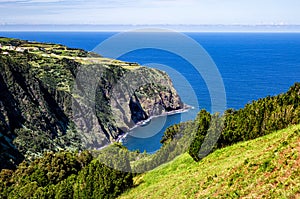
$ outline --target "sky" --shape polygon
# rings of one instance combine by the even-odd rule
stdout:
[[[223,24],[227,25],[240,24],[249,25],[274,24],[281,25],[300,24],[300,0],[97,0],[4,0],[0,0],[0,24],[213,24]]]

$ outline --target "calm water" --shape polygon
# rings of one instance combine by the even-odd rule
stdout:
[[[294,33],[217,33],[188,33],[186,34],[201,44],[214,60],[222,76],[226,90],[227,102],[227,107],[238,109],[243,107],[245,104],[268,95],[275,95],[284,92],[295,82],[300,81],[300,34]],[[131,52],[119,58],[122,60],[127,61],[137,62],[141,64],[154,63],[160,63],[171,67],[183,75],[196,92],[199,105],[196,109],[186,113],[160,118],[153,119],[148,125],[135,129],[133,133],[138,135],[150,131],[156,126],[161,126],[161,128],[153,137],[140,139],[131,136],[127,136],[124,143],[129,149],[152,152],[156,150],[161,146],[159,142],[165,128],[169,125],[194,118],[199,109],[204,108],[211,111],[211,104],[208,90],[204,81],[200,76],[195,76],[195,72],[187,61],[171,53],[159,50],[151,49],[144,49]],[[116,33],[92,33],[40,32],[36,33],[30,32],[0,32],[0,36],[13,37],[23,39],[64,44],[71,47],[82,48],[86,50],[92,50],[101,42]],[[182,80],[178,78],[174,74],[170,73],[175,87],[181,96],[184,102],[195,106],[197,104],[190,98],[191,94],[189,89],[186,88],[186,84],[182,84]]]

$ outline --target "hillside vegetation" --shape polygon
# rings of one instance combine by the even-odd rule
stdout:
[[[230,109],[226,110],[224,114],[211,114],[205,110],[201,110],[193,121],[177,124],[170,127],[166,130],[161,140],[162,146],[155,154],[142,157],[132,165],[133,170],[137,172],[142,172],[146,170],[150,170],[173,159],[178,155],[188,151],[189,155],[196,161],[200,161],[204,157],[210,152],[219,148],[223,148],[239,142],[251,140],[268,134],[278,130],[283,129],[291,125],[300,124],[300,83],[295,83],[287,92],[274,96],[270,96],[257,100],[245,105],[245,107],[238,110]]]
[[[44,153],[44,156],[30,163],[25,161],[14,171],[3,169],[0,174],[0,196],[11,198],[114,198],[126,191],[120,198],[205,198],[209,197],[232,198],[238,198],[243,196],[253,198],[297,198],[300,193],[299,165],[300,159],[300,125],[295,125],[299,120],[299,83],[295,83],[288,92],[277,96],[264,98],[247,105],[238,111],[228,110],[224,116],[212,115],[204,110],[200,111],[196,120],[172,126],[166,132],[162,140],[164,144],[160,150],[152,155],[137,152],[130,152],[120,144],[115,144],[99,151]],[[207,129],[210,123],[213,128],[218,124],[214,119],[222,119],[225,123],[222,128],[221,136],[209,156],[198,158],[195,148],[202,144],[203,136],[211,131]],[[271,103],[273,108],[258,112],[260,106]],[[192,145],[188,145],[187,138],[195,133],[195,137]],[[146,173],[144,172],[173,159],[176,156],[175,160]],[[286,129],[271,132],[270,128],[284,128],[290,126]],[[226,134],[229,124],[235,124],[234,128]],[[178,156],[184,149],[189,152]],[[270,130],[264,131],[256,131],[257,128]],[[122,171],[112,169],[121,167]],[[250,124],[246,118],[252,118]],[[109,163],[110,168],[102,163]],[[137,172],[143,172],[143,174],[132,174]],[[238,136],[232,136],[239,132]],[[262,123],[269,124],[261,126]],[[273,114],[273,117],[266,117]],[[259,123],[254,121],[264,121]]]
[[[197,163],[186,153],[178,157],[173,161],[161,166],[158,168],[149,172],[135,177],[134,182],[135,187],[119,197],[120,199],[145,198],[213,198],[239,198],[243,197],[250,198],[300,198],[300,125],[296,125],[253,140],[240,143],[221,149],[219,149]]]
[[[63,45],[23,41],[23,40],[4,38],[0,38],[0,163],[0,169],[7,168],[14,168],[25,159],[30,160],[43,156],[43,152],[67,150],[72,151],[88,149],[97,149],[117,140],[120,135],[126,132],[137,123],[152,116],[183,108],[183,104],[166,73],[155,69],[143,67],[137,64],[104,58],[99,55],[79,49],[69,48]]]
[[[0,198],[24,199],[33,198],[88,198],[93,198],[97,199],[104,198],[114,198],[127,189],[132,186],[132,174],[112,169],[97,159],[93,159],[92,153],[85,151],[80,153],[63,152],[57,153],[50,152],[45,154],[42,158],[37,159],[30,163],[24,162],[18,166],[18,169],[14,171],[3,169],[0,173]],[[121,158],[117,152],[115,155],[115,159]],[[126,162],[123,162],[124,166],[126,166]]]
[[[286,93],[257,100],[238,110],[229,109],[223,114],[212,114],[204,110],[200,111],[194,121],[177,124],[168,128],[161,140],[163,146],[154,154],[141,153],[137,151],[131,152],[119,143],[115,143],[101,150],[94,150],[108,143],[118,140],[118,136],[135,124],[149,117],[185,107],[166,73],[134,64],[103,58],[99,55],[55,44],[44,44],[5,38],[0,38],[1,45],[0,56],[0,163],[0,198],[116,198],[183,198],[296,198],[300,197],[300,156],[300,83],[295,83]],[[95,88],[90,87],[91,74],[102,76],[96,82]],[[80,72],[84,72],[82,82],[77,82]],[[89,97],[89,93],[95,91],[95,99]],[[85,146],[90,146],[89,152],[83,149],[86,140]],[[75,87],[80,93],[71,92]],[[81,129],[75,128],[79,122]],[[117,88],[117,92],[111,91]]]

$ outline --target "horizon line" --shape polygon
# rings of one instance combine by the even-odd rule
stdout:
[[[179,32],[222,32],[227,33],[242,32],[248,32],[253,33],[258,32],[258,33],[262,32],[267,33],[267,32],[274,33],[296,33],[300,32],[300,24],[260,24],[0,24],[0,32],[7,32],[11,31],[20,32],[81,32],[120,32],[129,31],[133,29],[152,28],[163,29],[163,28],[173,30]],[[161,32],[158,29],[157,32]]]

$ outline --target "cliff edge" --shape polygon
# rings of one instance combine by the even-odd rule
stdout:
[[[155,69],[143,67],[137,64],[108,59],[96,54],[56,44],[49,44],[5,38],[0,38],[0,121],[0,154],[1,168],[13,168],[25,158],[29,160],[41,155],[46,151],[73,150],[80,150],[88,148],[96,149],[116,140],[120,136],[138,123],[149,118],[149,117],[184,108],[182,101],[174,88],[170,79],[166,73]]]

